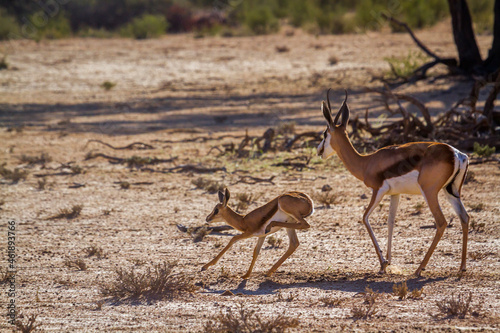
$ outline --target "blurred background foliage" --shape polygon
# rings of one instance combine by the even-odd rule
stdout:
[[[0,39],[18,38],[45,39],[62,38],[71,36],[94,37],[104,38],[119,35],[140,39],[154,37],[167,33],[173,33],[195,31],[198,35],[208,34],[228,36],[237,35],[268,34],[278,31],[283,24],[299,27],[312,34],[330,34],[353,33],[380,29],[389,25],[381,18],[381,12],[393,16],[407,23],[412,28],[423,28],[433,25],[449,16],[447,0],[273,0],[40,0],[0,0]],[[492,33],[494,0],[469,0],[468,3],[472,14],[476,32],[484,34]]]

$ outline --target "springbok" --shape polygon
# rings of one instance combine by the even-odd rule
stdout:
[[[385,147],[370,154],[364,155],[359,154],[352,145],[346,131],[350,113],[347,103],[347,90],[344,102],[333,120],[331,110],[328,89],[327,96],[328,105],[323,101],[321,107],[324,116],[327,122],[322,141],[317,148],[318,155],[325,159],[336,153],[350,172],[372,190],[371,200],[363,216],[363,220],[377,253],[381,267],[380,273],[384,273],[391,260],[391,249],[395,216],[399,202],[400,194],[423,194],[436,222],[436,234],[423,260],[415,273],[417,277],[421,275],[444,232],[447,224],[438,201],[438,193],[444,188],[446,197],[461,220],[463,238],[462,247],[461,270],[466,271],[468,229],[469,217],[460,199],[461,190],[468,167],[468,157],[464,154],[451,146],[446,144],[433,142],[416,142]],[[387,260],[385,260],[369,223],[369,216],[385,195],[391,196],[388,220]],[[340,116],[342,120],[338,123]]]
[[[219,191],[219,201],[211,213],[207,216],[206,220],[208,223],[215,222],[225,222],[243,233],[232,238],[223,250],[211,261],[202,267],[202,271],[216,264],[226,251],[235,243],[240,240],[253,237],[258,237],[257,243],[254,249],[252,261],[247,273],[241,277],[245,280],[250,276],[262,246],[266,237],[282,228],[286,228],[290,242],[288,250],[284,254],[267,273],[268,276],[272,275],[281,265],[298,247],[299,243],[295,229],[308,229],[310,226],[304,218],[310,216],[314,211],[314,205],[311,199],[307,194],[300,192],[288,192],[279,196],[262,206],[243,216],[237,213],[227,205],[230,198],[230,192],[226,188],[224,193]]]

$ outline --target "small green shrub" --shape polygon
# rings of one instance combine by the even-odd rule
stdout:
[[[72,32],[69,20],[64,13],[60,13],[53,17],[49,17],[42,11],[31,14],[28,20],[32,23],[36,30],[34,34],[28,37],[34,38],[35,40],[48,39],[56,39],[65,38],[71,36]]]
[[[366,30],[380,30],[382,26],[380,13],[386,12],[384,5],[377,4],[372,0],[362,0],[359,4],[356,9],[355,18],[356,25],[361,29]]]
[[[0,40],[6,40],[10,38],[14,35],[18,35],[20,30],[19,24],[18,23],[15,18],[7,14],[7,13],[4,8],[0,8]]]
[[[79,30],[78,30],[77,34],[79,37],[88,38],[111,38],[116,34],[111,31],[106,30],[102,28],[98,29],[92,28],[83,28]]]
[[[414,74],[417,69],[427,62],[428,58],[420,52],[414,52],[410,51],[407,56],[403,57],[392,57],[384,58],[384,60],[388,62],[391,68],[392,75],[398,78],[407,78]]]
[[[479,157],[489,157],[493,154],[495,153],[496,149],[495,147],[490,147],[487,145],[482,145],[477,142],[474,142],[473,148],[474,152],[475,155]]]
[[[104,90],[109,91],[115,87],[116,85],[116,83],[110,81],[106,81],[104,82],[100,85]]]
[[[7,56],[5,56],[0,59],[0,70],[8,69],[8,63],[6,57]]]
[[[275,32],[279,29],[279,22],[273,14],[270,8],[263,6],[249,10],[246,14],[244,20],[246,26],[255,34],[266,34],[270,33]]]
[[[315,6],[314,2],[310,1],[296,0],[291,0],[288,5],[288,9],[289,13],[288,14],[290,18],[290,23],[294,26],[299,27],[303,25],[308,22],[315,21],[320,10],[319,8]]]
[[[403,19],[411,28],[423,28],[428,26],[432,26],[449,15],[448,5],[446,0],[429,0],[425,1],[417,0],[410,0],[401,2],[401,9],[403,13]]]
[[[122,35],[128,37],[132,37],[136,39],[144,39],[157,37],[163,35],[167,30],[169,25],[164,16],[158,15],[145,14],[134,19],[122,29]]]
[[[494,0],[476,0],[472,1],[469,1],[468,4],[471,14],[474,26],[474,29],[477,34],[485,34],[492,33],[493,30],[494,18],[493,10],[494,6]]]

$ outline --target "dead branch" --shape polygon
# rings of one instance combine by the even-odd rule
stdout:
[[[311,159],[311,157],[300,156],[294,158],[283,160],[285,161],[273,164],[271,165],[274,166],[279,166],[288,167],[298,171],[302,171],[304,168],[311,169],[315,169],[308,165]],[[305,162],[295,162],[293,161],[299,159],[304,159],[305,157]]]
[[[153,182],[138,182],[130,183],[126,182],[130,185],[152,185],[155,183]],[[123,184],[123,182],[121,181],[117,182],[112,182],[115,184]]]
[[[68,186],[68,187],[72,189],[76,189],[81,187],[85,187],[87,185],[85,184],[73,182],[73,184]]]
[[[115,147],[110,144],[107,143],[100,140],[94,139],[90,139],[92,140],[88,140],[84,148],[85,148],[89,145],[88,144],[92,142],[99,143],[108,147],[115,150],[137,149],[143,150],[150,149],[156,149],[152,146],[141,142],[135,142],[123,147]]]
[[[192,138],[187,139],[175,140],[161,140],[157,139],[152,141],[153,142],[166,143],[172,144],[170,143],[182,143],[201,142],[199,143],[210,141],[216,141],[221,140],[227,138],[242,138],[245,136],[239,135],[224,135],[216,137],[204,136],[200,136]]]
[[[312,138],[316,141],[321,141],[321,132],[320,132],[308,131],[310,132],[306,132],[298,134],[297,134],[291,139],[287,142],[285,143],[283,148],[289,152],[295,143],[303,138],[307,137],[311,137]]]
[[[483,115],[487,118],[488,122],[490,125],[490,129],[491,133],[494,133],[495,129],[494,128],[494,121],[493,117],[494,103],[497,97],[497,96],[500,92],[500,69],[496,75],[497,77],[494,85],[485,103],[485,105],[483,111]]]
[[[107,159],[110,163],[115,164],[128,164],[129,167],[141,167],[144,165],[153,165],[163,163],[171,163],[175,161],[177,157],[166,159],[159,159],[155,157],[152,158],[148,157],[143,157],[133,156],[129,158],[123,158],[112,156],[106,154],[100,153],[88,153],[85,159],[86,160],[94,159],[100,157]]]
[[[187,164],[185,165],[181,165],[170,168],[164,169],[161,171],[166,172],[171,172],[182,173],[186,172],[203,173],[211,173],[220,171],[227,172],[226,168],[224,167],[220,167],[208,168],[199,166],[197,165]]]
[[[177,225],[177,226],[180,231],[189,233],[193,238],[193,242],[198,242],[202,241],[205,236],[215,231],[216,232],[217,232],[234,229],[232,227],[227,225],[221,226],[216,226],[214,227],[210,226],[190,227],[186,227],[182,225],[178,224]]]
[[[377,127],[372,127],[368,120],[368,109],[365,113],[364,122],[357,116],[352,120],[353,136],[364,145],[371,144],[378,148],[389,145],[405,143],[409,141],[428,140],[437,140],[446,142],[465,150],[472,150],[475,142],[485,145],[500,147],[500,135],[486,135],[495,119],[488,120],[484,115],[477,116],[472,107],[466,107],[467,100],[463,99],[455,104],[451,109],[442,114],[433,121],[427,107],[421,101],[410,95],[395,93],[386,85],[384,89],[367,89],[368,92],[376,93],[381,96],[381,100],[387,112],[392,116],[396,113],[391,107],[389,100],[395,102],[402,119]],[[407,111],[401,103],[403,101],[409,102],[419,110],[422,118],[416,116]],[[367,132],[374,140],[367,140],[360,133]],[[474,103],[474,96],[471,92],[470,100]]]
[[[250,184],[265,183],[269,183],[273,185],[275,185],[274,181],[272,180],[276,177],[274,176],[269,177],[271,178],[262,178],[245,175],[246,176],[241,176],[240,179],[234,184],[241,183]]]
[[[191,231],[192,233],[193,231],[195,232],[202,228],[206,227],[209,230],[213,232],[218,232],[230,230],[234,229],[234,228],[228,225],[216,226],[207,226],[191,227],[187,227],[181,224],[176,224],[177,228],[182,232],[187,232]]]
[[[476,158],[472,159],[469,163],[469,165],[474,165],[486,163],[491,162],[495,162],[500,163],[500,158],[490,157],[487,157],[483,158]]]
[[[421,77],[425,77],[427,70],[440,63],[445,65],[450,68],[456,70],[458,64],[456,58],[442,58],[437,55],[433,52],[424,44],[417,38],[411,29],[407,24],[400,21],[383,13],[382,12],[381,16],[386,19],[395,24],[403,28],[408,32],[410,36],[419,48],[423,50],[428,56],[435,60],[424,65],[417,69],[414,73],[415,75],[419,73]]]

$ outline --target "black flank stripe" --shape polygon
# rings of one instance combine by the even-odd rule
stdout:
[[[380,176],[382,176],[382,180],[401,176],[410,172],[414,170],[420,163],[422,159],[422,155],[416,154],[408,157],[408,158],[398,162],[392,165],[381,173]]]

